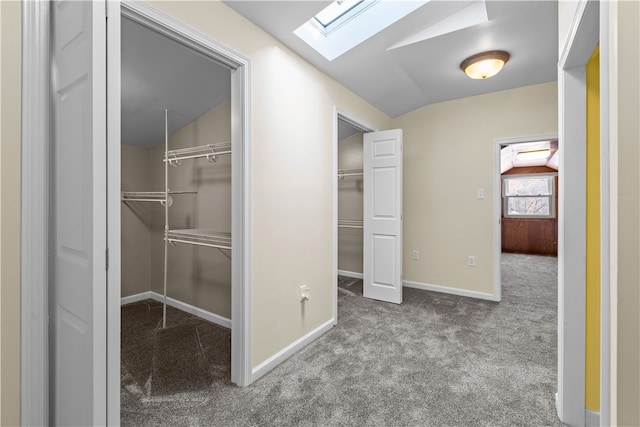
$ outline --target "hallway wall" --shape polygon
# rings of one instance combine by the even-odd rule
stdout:
[[[2,95],[0,102],[0,281],[0,379],[0,425],[18,425],[20,418],[20,314],[21,246],[20,241],[21,163],[21,1],[0,1],[0,41],[2,54],[0,58],[0,90]]]
[[[381,129],[390,128],[391,119],[296,55],[279,42],[221,2],[153,1],[152,5],[250,58],[251,62],[251,170],[251,217],[252,239],[251,245],[252,321],[252,364],[256,367],[317,328],[331,324],[335,296],[333,266],[333,219],[334,191],[333,160],[336,154],[333,149],[334,125],[334,106],[363,121]],[[302,305],[300,301],[300,287],[303,283],[311,288],[311,299]]]
[[[617,167],[612,169],[615,193],[612,197],[618,204],[612,204],[611,217],[617,224],[617,247],[613,248],[611,272],[618,277],[612,277],[612,295],[617,311],[611,315],[617,330],[612,342],[617,344],[612,357],[617,365],[617,384],[615,408],[617,412],[617,421],[620,426],[640,426],[640,318],[640,228],[640,171],[638,167],[640,160],[640,72],[640,3],[633,1],[619,1],[615,5],[617,12],[614,17],[617,22],[617,33],[613,34],[617,48],[618,61],[616,65],[617,75],[617,92],[613,97],[617,114],[611,126],[617,134],[617,152],[612,160]]]
[[[393,126],[404,130],[404,240],[403,259],[404,281],[472,292],[478,296],[488,298],[493,293],[494,275],[494,245],[501,242],[493,242],[494,200],[494,171],[500,167],[494,161],[495,139],[557,133],[557,82],[551,82],[429,105],[394,119]],[[421,252],[420,260],[411,260],[411,252],[414,248]],[[468,255],[476,256],[476,267],[467,266]],[[484,200],[476,199],[478,188],[484,189]]]

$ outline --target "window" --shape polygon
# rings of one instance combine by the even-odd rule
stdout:
[[[365,0],[336,0],[320,12],[314,17],[316,21],[322,25],[325,29],[338,20],[343,17],[357,6],[361,4]]]
[[[394,23],[426,4],[430,0],[393,1],[371,0],[336,0],[309,20],[296,29],[294,33],[329,61],[333,60]]]
[[[515,176],[503,177],[503,188],[504,216],[514,218],[555,218],[555,199],[554,195],[555,181],[555,175],[523,175]]]

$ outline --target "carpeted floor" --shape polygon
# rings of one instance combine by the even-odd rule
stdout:
[[[143,313],[138,338],[127,337],[123,328],[122,348],[123,372],[121,425],[242,426],[327,426],[331,425],[378,426],[559,426],[553,398],[556,388],[557,259],[550,257],[502,254],[503,301],[497,303],[411,289],[404,289],[404,303],[400,305],[378,302],[362,298],[362,281],[341,278],[339,285],[339,317],[337,326],[249,387],[239,388],[228,383],[228,368],[210,366],[221,361],[208,351],[230,344],[220,335],[205,337],[206,322],[185,318],[172,324],[179,330],[180,347],[189,350],[185,360],[165,355],[163,360],[157,356],[157,350],[170,351],[173,333],[152,328],[157,322],[150,304],[147,315]],[[191,385],[179,380],[180,375],[192,377],[204,376]],[[122,322],[125,326],[125,311],[134,309],[124,305]],[[187,315],[177,312],[172,314],[176,319]],[[185,363],[192,368],[180,372]],[[228,364],[229,350],[224,352]]]
[[[121,402],[123,410],[152,398],[170,396],[177,393],[208,389],[215,383],[230,385],[231,337],[230,330],[211,323],[171,307],[167,307],[167,328],[162,328],[162,304],[152,299],[123,306],[121,310],[122,331],[121,336]]]

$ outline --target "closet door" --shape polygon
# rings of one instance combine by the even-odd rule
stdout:
[[[106,42],[106,14],[104,1],[65,1],[51,2],[51,23],[53,138],[50,154],[51,160],[51,269],[50,317],[51,321],[50,382],[51,425],[107,425],[107,387],[106,326],[107,293],[106,248],[107,230],[106,157],[107,153]]]
[[[402,173],[402,129],[386,130],[364,134],[364,267],[364,282],[363,293],[365,297],[400,304],[402,300]]]

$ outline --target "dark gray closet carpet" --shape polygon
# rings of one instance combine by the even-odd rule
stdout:
[[[137,402],[144,401],[152,397],[169,396],[179,393],[208,389],[215,382],[230,384],[230,330],[211,323],[171,307],[167,307],[167,327],[162,329],[162,305],[158,302],[150,300],[124,305],[121,310],[121,388],[123,409]]]
[[[411,289],[404,289],[404,303],[400,305],[378,302],[362,298],[362,281],[344,278],[339,281],[339,317],[337,326],[249,387],[239,388],[212,374],[212,369],[203,369],[194,360],[208,361],[206,350],[202,359],[194,356],[193,369],[211,376],[207,388],[196,382],[191,391],[182,386],[173,394],[169,394],[170,381],[163,382],[162,393],[154,395],[154,387],[129,390],[127,381],[144,379],[139,368],[123,369],[122,425],[221,426],[470,426],[559,426],[554,401],[556,382],[557,258],[503,253],[503,301],[498,303]],[[140,354],[132,357],[134,366],[151,357]],[[216,346],[200,335],[202,346]],[[183,348],[191,348],[190,338],[184,338]],[[125,358],[125,334],[123,330],[123,362]]]

